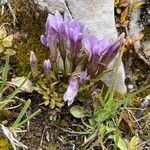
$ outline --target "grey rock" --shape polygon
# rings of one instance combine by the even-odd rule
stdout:
[[[40,8],[43,9],[47,8],[49,12],[54,12],[57,10],[62,11],[66,11],[73,17],[78,18],[79,22],[83,25],[88,28],[87,36],[91,33],[95,34],[98,38],[107,38],[111,42],[115,41],[118,37],[117,32],[115,25],[114,12],[114,1],[110,0],[61,0],[34,0],[38,5],[39,3]],[[118,76],[116,84],[116,90],[122,94],[126,93],[126,87],[124,82],[125,78],[125,73],[123,64],[121,62],[119,67]],[[103,81],[109,86],[111,86],[112,82],[113,75],[114,74],[110,73],[103,77]],[[113,69],[116,61],[117,57],[116,57],[113,62],[109,65],[109,69]]]

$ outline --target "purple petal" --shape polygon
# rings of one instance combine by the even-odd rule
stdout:
[[[64,22],[67,23],[71,20],[70,19],[68,15],[69,14],[65,12],[64,15]]]
[[[88,78],[87,73],[87,71],[82,71],[80,74],[79,78],[81,78],[79,80],[82,85]]]
[[[78,91],[78,80],[76,78],[72,78],[69,83],[69,85],[66,92],[65,93],[63,97],[64,101],[67,102],[68,100],[68,105],[71,105],[73,103],[74,99],[77,95]]]
[[[63,20],[62,15],[58,12],[60,11],[56,11],[55,16],[57,23],[63,22]]]
[[[46,47],[48,47],[47,44],[47,40],[45,36],[43,35],[41,35],[40,40],[42,44]]]

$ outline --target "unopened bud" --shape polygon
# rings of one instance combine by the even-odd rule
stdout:
[[[31,69],[33,77],[34,78],[36,78],[38,75],[38,62],[36,57],[33,51],[30,51],[30,61]]]
[[[51,68],[51,64],[49,59],[48,59],[44,61],[43,65],[44,71],[45,73],[50,71]]]
[[[30,64],[32,65],[36,65],[38,63],[37,60],[37,59],[33,51],[30,51]]]
[[[49,59],[48,59],[44,61],[43,66],[45,75],[48,81],[49,83],[50,81],[50,73],[51,67],[51,63]]]

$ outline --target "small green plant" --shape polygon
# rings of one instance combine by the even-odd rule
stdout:
[[[7,35],[6,28],[5,29],[5,24],[4,24],[0,26],[0,53],[4,52],[2,53],[9,55],[15,55],[16,53],[16,51],[11,48],[12,46],[13,38],[13,34],[9,35]]]
[[[57,11],[55,15],[49,14],[47,21],[45,25],[46,29],[46,34],[41,36],[41,43],[47,48],[49,52],[48,59],[44,61],[43,66],[43,72],[38,70],[38,61],[33,51],[31,51],[30,56],[30,62],[32,73],[35,83],[34,90],[43,95],[44,104],[49,105],[51,109],[64,106],[64,102],[67,102],[68,106],[72,105],[75,102],[81,101],[83,104],[86,100],[86,98],[91,97],[91,95],[97,88],[99,91],[101,82],[100,83],[101,78],[104,74],[108,72],[107,68],[109,64],[113,59],[119,51],[123,41],[124,35],[123,33],[114,43],[110,43],[106,40],[102,39],[97,39],[94,35],[90,35],[84,43],[83,38],[85,32],[84,28],[80,26],[79,22],[75,19],[70,19],[66,12],[63,16]],[[42,74],[44,71],[44,75]]]
[[[111,149],[117,149],[126,150],[130,149],[135,150],[137,146],[138,142],[138,138],[136,134],[136,131],[134,131],[134,128],[137,129],[136,125],[128,118],[126,107],[131,103],[133,97],[137,96],[136,95],[150,87],[150,84],[133,93],[122,96],[121,95],[117,96],[114,91],[115,83],[117,76],[117,69],[119,65],[117,64],[116,63],[116,68],[114,72],[114,80],[113,87],[111,88],[105,93],[104,89],[100,91],[99,91],[92,97],[93,105],[93,112],[92,110],[89,114],[89,110],[85,107],[79,105],[75,105],[70,109],[70,113],[75,117],[81,119],[84,126],[84,131],[77,132],[73,130],[72,131],[63,129],[62,130],[70,133],[84,135],[86,136],[86,139],[82,145],[83,147],[92,149],[95,146],[101,146],[102,149],[107,149],[107,142],[109,143],[113,143]],[[122,132],[119,127],[122,120],[127,121],[128,124],[132,134],[132,138],[128,142],[122,137]]]

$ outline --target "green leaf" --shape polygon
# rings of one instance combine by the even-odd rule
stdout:
[[[132,137],[131,141],[130,139],[129,148],[131,150],[136,150],[136,147],[138,142],[138,138],[135,136],[133,137]]]
[[[64,103],[62,102],[56,102],[56,105],[60,108],[64,106]]]
[[[0,94],[2,92],[4,88],[7,81],[7,79],[9,68],[9,56],[6,56],[6,60],[5,65],[3,69],[2,78],[2,84],[0,86]]]
[[[3,25],[0,29],[0,39],[4,39],[7,35],[6,29]]]
[[[11,47],[12,45],[13,35],[11,35],[7,36],[7,37],[3,39],[2,44],[4,47]]]
[[[49,105],[49,100],[45,100],[44,103],[45,106]]]
[[[102,109],[98,109],[94,114],[94,116],[93,116],[96,122],[102,122],[109,118],[110,117],[115,113],[116,105],[116,103],[112,100],[108,100],[104,106],[104,108]]]
[[[55,108],[55,99],[51,99],[50,102],[50,108],[53,109]]]
[[[31,100],[29,98],[26,102],[19,115],[15,121],[12,127],[14,127],[15,128],[19,123],[25,114],[31,103]]]
[[[111,112],[107,110],[103,109],[98,109],[100,110],[96,111],[95,115],[94,113],[94,118],[96,122],[102,122],[109,118],[111,116]]]
[[[16,51],[12,49],[5,49],[7,50],[3,53],[6,55],[12,56],[16,54]]]
[[[70,109],[70,113],[75,117],[78,118],[82,118],[86,116],[86,112],[84,108],[80,106],[76,105],[74,106]]]
[[[127,146],[124,140],[117,134],[115,134],[114,137],[114,142],[116,143],[117,147],[121,149],[122,150],[128,150],[127,147]]]
[[[106,126],[103,124],[101,124],[100,127],[99,132],[102,137],[105,133],[106,131]]]

